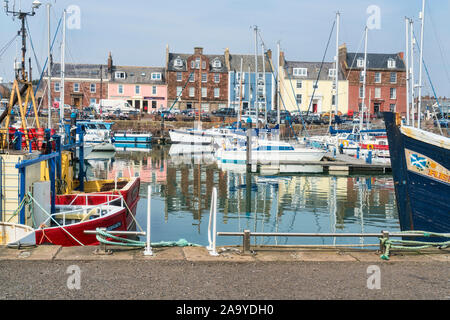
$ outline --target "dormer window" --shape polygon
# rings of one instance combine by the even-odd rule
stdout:
[[[222,65],[220,60],[216,59],[213,61],[213,68],[221,68]]]
[[[359,68],[363,68],[364,66],[364,59],[362,58],[358,58],[357,61],[357,67]]]
[[[177,57],[174,62],[174,67],[181,67],[183,66],[183,62],[180,57]]]
[[[394,59],[390,58],[388,61],[387,66],[389,68],[396,68],[396,61]]]
[[[296,76],[304,76],[306,77],[308,72],[307,68],[293,68],[293,75]]]
[[[151,79],[154,80],[161,80],[161,73],[152,73],[151,75]]]
[[[336,75],[336,69],[329,69],[329,75],[328,73],[329,77],[335,77]]]
[[[125,72],[115,72],[115,78],[118,79],[125,79],[126,77],[126,76]]]

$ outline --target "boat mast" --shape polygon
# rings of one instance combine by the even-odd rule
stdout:
[[[410,84],[409,63],[409,18],[405,17],[405,27],[406,37],[405,35],[406,44],[405,49],[406,47],[405,53],[406,73],[406,123],[409,127],[410,123],[410,116],[409,118],[410,107],[409,102],[410,104],[409,88]]]
[[[423,58],[423,51],[424,29],[424,24],[425,4],[425,0],[423,0],[422,3],[422,10],[420,14],[421,24],[421,33],[420,48],[419,69],[419,76],[418,107],[418,127],[420,130],[421,124],[421,119],[422,97],[422,80]]]
[[[265,49],[264,44],[261,40],[262,52],[262,72],[263,76],[262,81],[263,90],[264,98],[263,97],[265,116],[265,123],[267,126],[267,104],[266,95],[265,76]]]
[[[257,82],[258,78],[258,64],[257,66],[258,60],[258,47],[257,34],[258,28],[255,24],[254,28],[255,34],[255,85],[254,89],[255,91],[254,108],[256,112],[256,126],[258,123],[259,112],[258,97],[258,86]]]
[[[64,10],[63,13],[63,32],[62,36],[61,53],[61,78],[60,99],[60,103],[59,107],[60,109],[60,123],[61,121],[60,130],[61,137],[64,137],[64,120],[65,92],[64,88],[65,82],[65,53],[66,31],[66,10]]]
[[[414,72],[414,48],[415,44],[413,23],[413,19],[410,19],[410,47],[411,45],[410,52],[411,56],[410,59],[411,65],[410,70],[411,80],[410,78],[411,86],[411,124],[413,128],[415,125],[415,91],[416,85],[415,87]]]
[[[50,41],[51,43],[50,36],[50,8],[51,4],[47,2],[47,19],[48,29],[47,27],[48,35],[48,48],[47,46],[48,51],[48,55],[47,72],[48,78],[47,85],[48,93],[47,91],[48,97],[48,129],[51,129],[51,46]]]
[[[202,94],[202,60],[200,55],[199,64],[199,120],[198,127],[200,130],[201,126],[201,113],[202,109],[201,104],[202,98],[201,100]]]
[[[239,94],[239,100],[238,117],[238,121],[240,124],[241,120],[242,104],[242,91],[243,73],[243,59],[241,56],[240,74],[239,81],[240,79]]]
[[[339,115],[338,114],[339,90],[339,82],[338,84],[339,76],[339,34],[340,18],[340,14],[339,10],[336,14],[336,24],[337,28],[336,35],[336,48],[335,69],[335,73],[336,71],[335,80],[335,116]],[[335,129],[337,129],[337,123],[335,120]],[[331,120],[331,112],[330,114],[330,122]]]
[[[361,132],[363,125],[363,121],[365,105],[366,91],[366,82],[367,62],[367,40],[368,32],[368,28],[366,25],[365,30],[365,43],[364,62],[363,81],[363,90],[362,101],[360,119],[360,132]]]
[[[277,62],[277,120],[278,128],[280,125],[280,41],[278,41],[277,44],[278,57]]]

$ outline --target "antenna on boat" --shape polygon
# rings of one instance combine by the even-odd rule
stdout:
[[[26,113],[30,97],[33,105],[36,119],[36,128],[40,127],[37,113],[35,97],[33,87],[31,81],[31,65],[30,68],[30,74],[27,74],[25,65],[26,47],[26,17],[35,15],[37,10],[42,4],[36,0],[32,2],[31,12],[25,12],[19,9],[19,11],[15,11],[15,1],[12,10],[9,9],[9,0],[4,0],[4,7],[6,15],[11,14],[13,18],[16,17],[21,20],[21,28],[19,32],[22,38],[22,54],[21,65],[16,70],[15,78],[11,92],[10,102],[8,106],[0,116],[0,123],[6,119],[5,126],[5,133],[2,139],[2,145],[7,148],[9,142],[8,133],[9,135],[10,114],[13,107],[17,102],[19,106],[19,110],[21,118],[22,126],[24,130],[26,145],[29,146],[28,129],[27,131]],[[25,101],[22,100],[22,95],[25,95]],[[23,85],[22,89],[19,88],[19,84]],[[13,66],[16,68],[16,62]]]

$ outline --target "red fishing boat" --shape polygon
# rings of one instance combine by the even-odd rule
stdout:
[[[56,196],[56,212],[50,215],[46,214],[41,219],[35,215],[35,223],[40,226],[35,229],[28,227],[28,234],[8,244],[14,246],[50,244],[65,246],[75,246],[98,245],[95,234],[86,234],[85,231],[104,227],[108,231],[122,231],[133,230],[135,223],[135,215],[139,197],[140,177],[128,179],[124,179],[114,182],[107,180],[92,181],[88,187],[102,186],[98,192],[73,193]],[[113,182],[113,189],[108,189]]]

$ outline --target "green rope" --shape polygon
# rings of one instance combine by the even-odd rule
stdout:
[[[111,245],[115,245],[129,247],[145,247],[147,242],[129,239],[115,236],[101,229],[97,228],[96,231],[96,239],[101,243]],[[200,247],[200,245],[191,243],[184,239],[181,239],[177,241],[163,241],[156,243],[151,243],[151,247],[182,247],[189,246]],[[116,240],[118,241],[107,240],[110,239]]]
[[[384,260],[389,260],[390,249],[406,250],[416,251],[432,247],[436,247],[440,249],[444,249],[450,246],[450,241],[438,242],[417,241],[396,239],[380,238],[381,244],[385,249],[385,252],[379,257]],[[446,233],[446,234],[430,232],[422,231],[405,231],[399,233],[403,234],[411,234],[418,235],[424,237],[435,237],[450,238],[450,234]]]
[[[32,200],[26,195],[25,195],[18,207],[12,214],[7,221],[8,222],[10,222],[12,218],[19,214],[19,213],[25,205],[30,206],[32,204]]]

